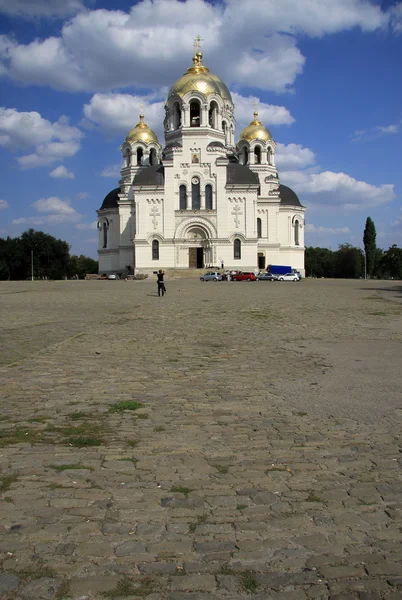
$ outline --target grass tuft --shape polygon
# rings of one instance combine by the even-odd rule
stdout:
[[[109,409],[109,412],[113,413],[116,412],[122,412],[126,410],[134,411],[139,409],[143,407],[143,404],[139,402],[133,401],[122,401],[112,405]]]
[[[95,469],[92,467],[79,464],[68,464],[58,465],[53,464],[48,466],[58,472],[62,472],[66,470],[88,470],[92,471]]]
[[[91,436],[75,436],[66,438],[65,442],[70,445],[76,447],[92,447],[99,446],[103,444],[103,440],[99,438]]]
[[[0,493],[3,493],[9,490],[12,484],[16,482],[18,479],[18,475],[14,474],[12,475],[6,476],[2,476],[0,479],[1,483],[0,484]]]
[[[225,465],[222,465],[218,464],[216,465],[211,465],[215,468],[216,468],[219,473],[224,474],[228,473],[229,469],[229,467]]]
[[[258,588],[258,584],[255,572],[251,570],[245,570],[240,576],[240,582],[244,590],[249,593],[255,593]]]
[[[176,486],[172,486],[170,491],[174,493],[181,493],[187,498],[192,489],[188,488],[189,487]]]
[[[306,500],[308,502],[312,502],[325,503],[325,501],[321,498],[319,496],[315,495],[315,493],[311,491],[309,494],[309,495]]]

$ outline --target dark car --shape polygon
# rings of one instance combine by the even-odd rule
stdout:
[[[270,273],[261,273],[256,276],[256,280],[259,281],[278,281],[278,276]]]

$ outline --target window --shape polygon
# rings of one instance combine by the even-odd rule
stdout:
[[[159,260],[159,244],[158,240],[153,240],[152,245],[152,260]]]
[[[213,206],[213,198],[212,185],[208,184],[205,188],[205,197],[206,209],[208,210],[212,210]]]
[[[149,161],[151,166],[153,166],[157,164],[157,160],[156,151],[155,149],[151,149],[150,153],[150,157]]]
[[[198,178],[194,177],[192,181],[192,209],[195,210],[199,210],[200,208],[200,183]]]
[[[180,210],[186,210],[187,208],[187,189],[185,185],[180,185],[179,192],[179,202]]]
[[[257,218],[257,237],[260,238],[262,237],[262,222],[261,218]]]
[[[271,161],[272,151],[270,147],[268,147],[267,152],[267,162],[270,166],[271,165]]]
[[[138,166],[142,164],[143,153],[143,149],[142,148],[138,148],[136,153],[137,157],[137,164]]]
[[[181,110],[180,106],[178,102],[175,102],[172,108],[172,119],[171,123],[172,125],[172,129],[175,130],[181,127]]]
[[[200,113],[201,113],[199,101],[192,100],[190,104],[190,126],[193,127],[200,127]]]
[[[103,248],[107,248],[107,225],[105,221],[102,226],[103,234]]]
[[[260,146],[256,146],[254,150],[254,163],[257,164],[261,164],[261,148]]]
[[[299,240],[299,222],[297,219],[294,224],[294,237],[295,245],[300,245]]]
[[[218,113],[218,107],[217,103],[214,101],[210,103],[209,114],[209,124],[211,128],[217,129],[218,125],[218,117],[217,119]]]
[[[245,146],[242,151],[242,158],[241,163],[244,165],[248,164],[248,150]]]
[[[131,162],[131,153],[128,149],[126,156],[126,166],[130,166]]]
[[[234,259],[241,259],[241,240],[239,239],[235,239],[234,242]]]

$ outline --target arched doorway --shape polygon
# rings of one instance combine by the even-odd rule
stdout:
[[[208,241],[208,235],[204,228],[195,224],[188,229],[185,236],[188,241],[188,267],[202,269],[204,265],[209,263],[209,257],[210,251]]]

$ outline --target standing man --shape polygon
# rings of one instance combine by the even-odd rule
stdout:
[[[157,274],[158,294],[158,296],[164,296],[166,292],[166,290],[164,282],[164,271],[162,271],[161,268]]]

